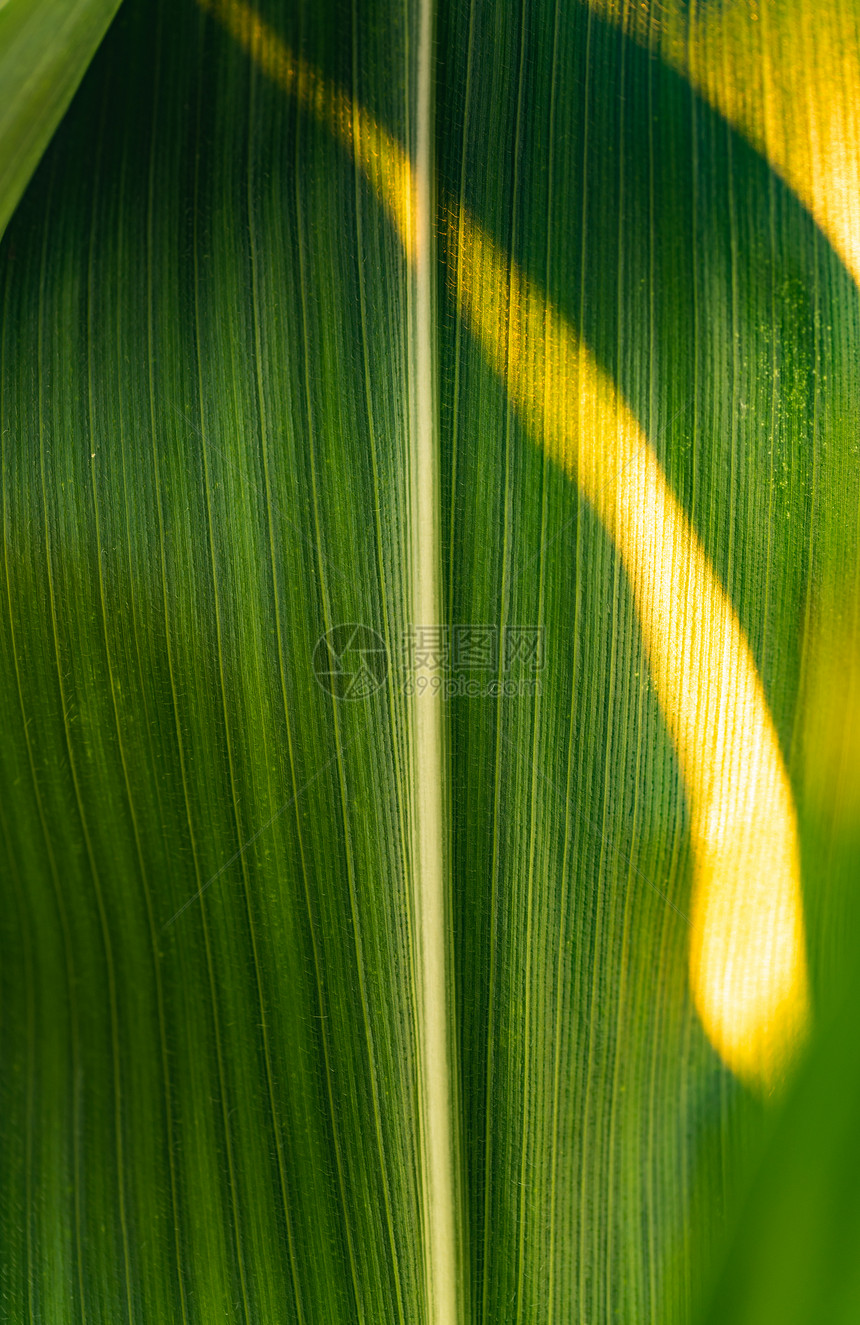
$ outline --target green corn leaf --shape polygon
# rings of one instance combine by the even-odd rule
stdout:
[[[0,231],[1,235],[28,181],[69,104],[92,57],[118,7],[120,0],[5,0],[0,7]]]
[[[858,303],[850,245],[796,165],[813,128],[774,137],[793,84],[772,78],[765,129],[724,73],[741,44],[731,12],[716,37],[672,6],[662,29],[605,5],[426,3],[126,0],[0,244],[0,876],[0,1300],[10,1321],[518,1322],[689,1322],[704,1306],[803,1041],[838,1003],[856,951],[860,746]],[[816,65],[805,105],[829,105]],[[35,114],[16,96],[16,123],[33,130]],[[835,0],[821,29],[843,33]],[[790,22],[772,58],[793,52]]]

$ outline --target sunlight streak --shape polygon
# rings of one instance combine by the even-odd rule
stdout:
[[[860,92],[860,11],[851,3],[823,7],[807,2],[782,4],[775,0],[727,0],[713,4],[639,8],[620,0],[587,0],[594,12],[623,30],[634,40],[655,52],[695,87],[698,93],[749,141],[804,205],[860,286],[860,116],[857,109]]]
[[[677,751],[689,803],[694,866],[690,975],[693,998],[709,1039],[726,1064],[743,1080],[769,1087],[778,1080],[807,1027],[809,1008],[797,827],[791,791],[765,697],[742,628],[693,529],[668,486],[655,455],[634,416],[571,326],[468,217],[460,218],[462,311],[492,365],[502,378],[529,431],[577,484],[616,546],[630,583],[661,710]]]
[[[391,219],[410,261],[415,262],[418,238],[415,178],[411,164],[401,145],[368,113],[303,59],[292,52],[273,29],[243,0],[198,0],[199,7],[214,16],[267,77],[331,133],[334,139],[349,152],[372,186]]]

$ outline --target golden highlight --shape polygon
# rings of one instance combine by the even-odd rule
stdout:
[[[490,363],[500,375],[529,431],[578,485],[616,545],[630,584],[660,707],[676,749],[689,802],[694,869],[690,977],[694,1001],[710,1041],[725,1062],[743,1080],[769,1087],[776,1083],[807,1027],[809,1008],[797,827],[790,787],[763,691],[739,622],[690,523],[669,488],[647,438],[612,383],[570,325],[468,216],[460,218],[459,283],[463,313]]]
[[[850,3],[822,6],[802,0],[787,4],[777,0],[724,0],[720,3],[685,6],[636,7],[623,0],[587,0],[593,10],[677,70],[761,154],[812,215],[855,280],[860,285],[860,226],[856,204],[860,193],[860,116],[856,113],[860,87],[860,22],[856,6]]]
[[[199,7],[214,16],[267,77],[283,91],[296,99],[299,105],[330,132],[336,141],[349,152],[370,183],[391,219],[410,261],[416,258],[417,215],[415,181],[411,164],[401,145],[371,116],[300,57],[295,56],[278,35],[244,0],[198,0]]]

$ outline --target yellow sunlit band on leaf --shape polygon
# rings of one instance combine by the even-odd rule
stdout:
[[[630,583],[660,706],[677,751],[689,800],[694,868],[690,976],[694,1000],[708,1037],[727,1065],[743,1079],[769,1087],[778,1079],[807,1025],[809,1009],[797,828],[792,797],[766,700],[740,624],[689,522],[664,479],[657,458],[634,417],[574,330],[468,216],[459,218],[461,310],[530,431],[578,485],[613,540]]]
[[[337,142],[350,153],[371,184],[386,209],[410,260],[414,262],[416,250],[416,191],[411,164],[401,145],[371,116],[341,90],[325,79],[307,62],[294,54],[273,29],[243,0],[198,0],[200,7],[217,18],[267,77],[287,94],[294,97],[305,111],[327,128]]]
[[[860,193],[860,122],[856,110],[860,78],[860,46],[856,5],[846,4],[822,6],[802,0],[787,5],[779,0],[733,0],[692,6],[632,6],[621,0],[587,0],[596,14],[617,26],[672,66],[756,148],[806,207],[853,277],[860,285],[860,229],[856,204]]]
[[[705,1031],[723,1062],[744,1081],[768,1089],[778,1081],[809,1025],[809,1001],[797,828],[793,799],[766,699],[740,624],[691,525],[668,486],[650,444],[624,401],[571,326],[465,211],[453,218],[458,274],[456,293],[459,309],[532,436],[580,488],[615,544],[630,584],[661,710],[676,749],[689,803],[694,870],[689,967],[692,994]],[[366,113],[290,52],[278,36],[240,0],[199,0],[216,15],[266,74],[330,129],[362,169],[388,211],[410,258],[414,259],[414,180],[402,147]]]

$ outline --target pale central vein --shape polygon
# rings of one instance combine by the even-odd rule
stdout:
[[[415,867],[423,1109],[425,1257],[429,1317],[437,1325],[451,1325],[459,1319],[454,1127],[448,962],[446,823],[442,698],[437,675],[415,676],[413,861]],[[433,25],[432,0],[420,0],[414,188],[406,192],[407,207],[414,203],[412,234],[414,297],[411,332],[412,435],[414,451],[411,481],[412,597],[415,628],[435,627],[442,621],[439,470],[434,373],[433,283],[434,279],[433,219],[435,214],[434,188],[432,55]]]

